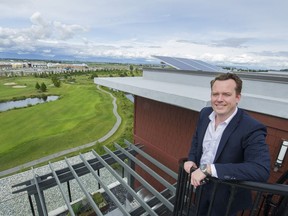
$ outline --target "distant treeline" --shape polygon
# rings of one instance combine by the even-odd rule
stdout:
[[[129,68],[130,69],[116,68],[91,68],[83,70],[79,70],[73,69],[65,70],[49,71],[44,69],[40,72],[38,71],[36,72],[26,73],[22,71],[21,72],[7,71],[1,72],[1,76],[10,77],[35,76],[33,77],[44,78],[50,78],[54,76],[62,77],[66,79],[69,77],[83,75],[90,76],[92,80],[95,77],[113,77],[142,76],[142,68],[135,67],[135,69],[131,64]]]

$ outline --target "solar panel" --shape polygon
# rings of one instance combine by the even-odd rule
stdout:
[[[179,70],[184,70],[199,71],[218,72],[222,72],[223,70],[223,69],[214,65],[212,65],[202,61],[193,59],[180,58],[164,56],[152,56],[175,68]]]

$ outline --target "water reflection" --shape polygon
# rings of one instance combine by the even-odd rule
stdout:
[[[58,100],[59,96],[44,96],[46,97],[38,98],[28,98],[24,100],[12,101],[11,101],[0,103],[0,111],[5,111],[16,108],[20,108],[27,107],[32,105],[36,105],[37,104],[52,101]]]

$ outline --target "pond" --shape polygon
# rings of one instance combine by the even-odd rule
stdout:
[[[5,111],[16,108],[21,108],[30,106],[42,103],[58,100],[59,96],[46,96],[48,97],[36,98],[27,98],[23,100],[11,101],[0,103],[0,111]]]

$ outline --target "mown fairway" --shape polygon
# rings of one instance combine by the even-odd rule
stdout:
[[[70,148],[82,145],[97,140],[108,132],[113,126],[116,121],[116,119],[112,112],[112,98],[108,95],[98,90],[92,80],[84,75],[76,77],[76,82],[71,84],[62,82],[61,87],[57,88],[51,85],[51,79],[37,78],[32,77],[0,78],[0,100],[6,99],[11,99],[14,97],[35,95],[39,94],[35,88],[36,82],[42,83],[43,82],[47,85],[48,89],[47,94],[58,95],[61,97],[56,101],[41,104],[26,108],[16,109],[0,113],[0,171],[61,151]],[[13,88],[3,84],[14,82],[20,85],[26,85],[26,88]]]

